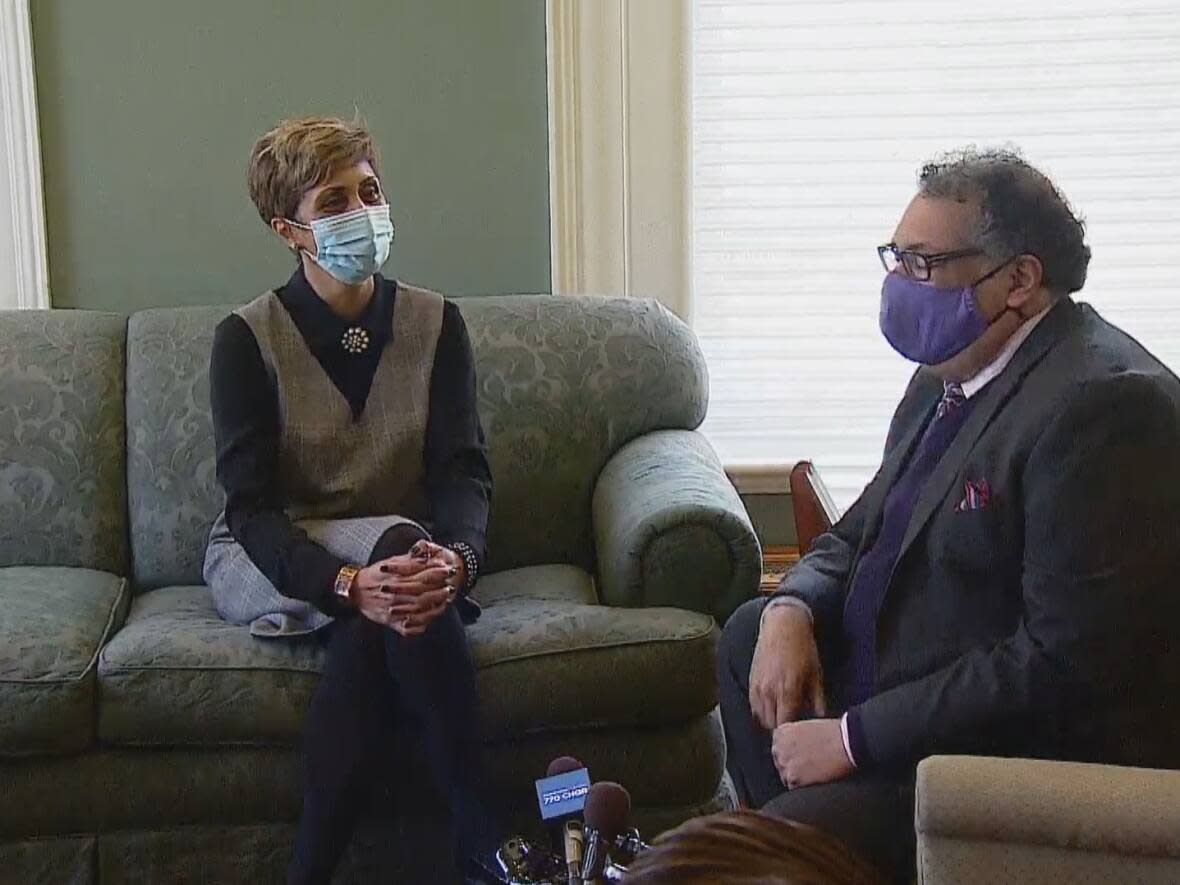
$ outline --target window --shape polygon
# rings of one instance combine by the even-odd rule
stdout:
[[[998,0],[985,4],[856,0],[693,0],[693,322],[709,363],[712,392],[706,431],[728,466],[786,464],[805,458],[816,461],[839,504],[848,505],[879,464],[887,423],[913,368],[885,344],[875,322],[882,272],[874,247],[889,240],[900,213],[916,190],[916,172],[929,157],[955,147],[1013,145],[1052,177],[1086,220],[1093,254],[1087,287],[1078,295],[1180,370],[1180,4],[1166,0],[1044,0],[1038,3]]]

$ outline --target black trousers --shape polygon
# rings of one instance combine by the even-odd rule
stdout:
[[[464,626],[453,606],[421,636],[406,638],[355,613],[340,617],[327,628],[326,662],[304,725],[304,799],[293,856],[288,869],[288,883],[327,883],[346,847],[376,771],[399,763],[391,751],[398,732],[418,733],[433,779],[451,809],[457,840],[456,851],[460,863],[473,852],[487,850],[503,837],[498,824],[483,800],[481,748],[476,729],[475,673]],[[406,552],[422,535],[414,528],[400,525],[383,535],[373,551],[372,562]]]
[[[850,845],[895,882],[912,882],[915,877],[915,851],[913,778],[856,774],[846,780],[787,791],[776,769],[771,750],[772,735],[755,721],[749,703],[749,675],[765,599],[747,601],[733,614],[723,630],[718,657],[721,707],[728,751],[727,768],[742,801],[749,807],[825,830]]]

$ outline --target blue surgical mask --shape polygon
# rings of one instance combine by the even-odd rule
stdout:
[[[316,254],[306,253],[308,257],[334,278],[344,283],[354,285],[361,283],[378,271],[387,259],[395,233],[388,203],[313,220],[309,226],[287,219],[292,226],[312,231],[316,246]]]

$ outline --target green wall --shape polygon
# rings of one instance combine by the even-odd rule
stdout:
[[[283,116],[311,113],[361,114],[375,133],[382,155],[382,170],[399,232],[386,273],[455,294],[550,290],[544,5],[543,0],[199,0],[36,0],[31,4],[46,196],[53,305],[124,311],[150,306],[241,302],[285,280],[293,264],[289,256],[256,215],[245,188],[245,168],[253,139]]]

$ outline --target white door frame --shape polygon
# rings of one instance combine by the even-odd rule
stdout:
[[[691,320],[691,49],[691,8],[686,0],[547,0],[547,30],[552,286],[557,294],[591,293],[655,297],[686,320]]]
[[[0,0],[0,309],[21,308],[46,308],[50,307],[42,170],[38,124],[29,0]]]

